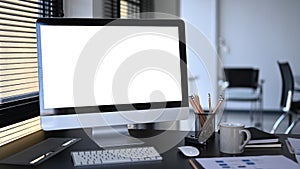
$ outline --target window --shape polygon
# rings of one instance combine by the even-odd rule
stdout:
[[[126,17],[131,16],[131,18],[138,18],[140,17],[139,14],[141,12],[140,7],[141,3],[140,0],[120,0],[120,18],[128,18]]]
[[[37,56],[36,41],[35,22],[38,17],[59,17],[63,15],[62,8],[62,0],[4,0],[0,2],[0,84],[0,127],[2,127],[37,116],[39,111],[38,100],[38,89]]]
[[[152,17],[149,15],[145,15],[141,16],[140,14],[144,12],[153,12],[153,1],[151,0],[106,0],[104,9],[105,11],[105,17],[114,18],[137,18]]]

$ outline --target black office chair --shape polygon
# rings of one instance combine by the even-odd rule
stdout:
[[[250,68],[224,68],[225,76],[228,83],[228,85],[225,91],[225,97],[227,102],[251,102],[250,117],[251,123],[253,123],[254,119],[254,112],[258,112],[258,120],[253,124],[257,127],[263,128],[262,127],[262,120],[263,116],[262,115],[263,103],[262,96],[263,92],[262,87],[263,81],[262,79],[260,84],[259,81],[259,71],[258,69]]]
[[[294,77],[290,66],[288,62],[284,62],[282,63],[278,62],[278,65],[280,70],[282,81],[282,90],[281,97],[280,106],[283,112],[283,114],[277,119],[272,128],[271,133],[275,133],[277,129],[283,120],[287,117],[289,118],[289,125],[285,132],[285,134],[289,134],[296,124],[300,121],[300,117],[299,117],[295,120],[292,123],[292,114],[295,113],[300,113],[300,101],[294,101],[293,99],[294,91],[295,93],[294,86]]]

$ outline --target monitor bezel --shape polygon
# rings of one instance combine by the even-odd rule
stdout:
[[[187,72],[186,45],[185,42],[185,28],[184,21],[177,19],[106,19],[84,18],[39,18],[36,23],[37,32],[38,54],[39,93],[40,105],[40,116],[63,115],[93,113],[104,113],[121,111],[144,110],[154,109],[169,108],[173,108],[188,107],[188,95]],[[159,27],[167,26],[175,26],[178,28],[179,42],[180,67],[181,77],[181,81],[182,101],[155,102],[143,103],[124,104],[114,105],[99,105],[95,106],[75,107],[54,108],[48,109],[44,109],[43,90],[42,54],[41,43],[41,36],[40,27],[44,25],[71,26],[161,26]]]

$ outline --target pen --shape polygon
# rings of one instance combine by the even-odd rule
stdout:
[[[192,169],[198,169],[198,168],[194,162],[192,162],[194,161],[190,159],[189,161],[190,165],[194,168]]]
[[[31,161],[30,160],[30,164],[34,164],[40,161],[48,156],[54,152],[51,151],[38,157]]]
[[[62,144],[62,147],[64,147],[74,142],[75,141],[77,140],[75,139],[71,139],[73,140],[70,140]]]

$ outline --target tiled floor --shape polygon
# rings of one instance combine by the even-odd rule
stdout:
[[[222,121],[239,122],[244,124],[247,126],[252,126],[255,124],[251,124],[250,115],[248,111],[238,111],[234,110],[236,111],[225,111],[222,118]],[[263,126],[263,130],[269,132],[272,128],[273,125],[277,119],[281,114],[281,112],[279,112],[273,111],[275,112],[269,111],[265,111],[267,112],[263,112],[263,123],[262,128]],[[276,133],[284,133],[284,132],[288,125],[288,119],[286,118],[279,127]],[[300,121],[294,128],[291,133],[294,134],[300,134]],[[296,118],[295,116],[294,119]]]

